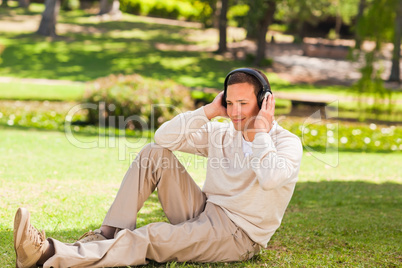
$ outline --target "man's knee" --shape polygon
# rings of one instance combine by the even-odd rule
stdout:
[[[172,153],[171,151],[155,143],[149,143],[143,147],[139,154],[142,155],[146,155],[148,156],[158,154],[166,154]]]
[[[138,154],[136,158],[131,165],[139,165],[143,168],[150,168],[153,170],[160,168],[172,168],[176,167],[177,162],[175,157],[172,151],[154,143],[149,143],[143,147],[143,148]]]
[[[172,151],[161,146],[155,143],[150,143],[146,145],[142,148],[142,149],[138,154],[136,160],[138,161],[140,158],[142,162],[143,161],[160,162],[161,160],[170,162],[171,159],[175,157]]]

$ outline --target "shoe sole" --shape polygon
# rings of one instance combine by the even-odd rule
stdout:
[[[20,245],[22,237],[25,227],[29,220],[29,213],[27,209],[23,208],[19,208],[16,213],[14,220],[14,229],[13,233],[14,237],[14,247],[16,254],[16,261],[17,259],[16,268],[20,267],[20,265],[18,265],[18,260],[17,249],[18,245]]]

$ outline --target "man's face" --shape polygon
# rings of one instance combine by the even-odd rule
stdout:
[[[255,118],[259,112],[259,108],[257,104],[257,99],[254,93],[254,88],[252,84],[246,83],[240,83],[227,86],[227,95],[226,99],[227,105],[227,113],[233,123],[236,130],[240,131],[244,131],[248,129],[253,129],[254,125]]]

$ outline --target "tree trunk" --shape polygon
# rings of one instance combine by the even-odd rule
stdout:
[[[221,0],[221,7],[219,17],[219,44],[218,53],[222,53],[227,51],[227,16],[228,4],[228,0]]]
[[[30,0],[18,0],[19,6],[19,7],[28,8],[30,4]]]
[[[265,59],[266,41],[266,33],[267,35],[269,25],[272,23],[273,19],[276,9],[276,1],[274,0],[266,0],[265,3],[266,3],[266,7],[265,14],[260,21],[257,26],[258,30],[257,46],[257,50],[256,57],[254,63],[255,65],[259,66],[264,59]]]
[[[402,16],[402,1],[399,1],[397,9],[397,13],[395,21],[394,34],[394,41],[393,45],[394,45],[392,61],[391,73],[389,79],[389,81],[400,82],[400,55],[401,51],[400,46],[401,46]]]
[[[336,38],[340,38],[340,32],[342,24],[342,18],[340,14],[338,13],[336,16],[335,31]]]
[[[121,11],[119,10],[120,6],[120,4],[119,0],[100,0],[100,10],[99,15],[102,15],[107,14],[113,16],[119,16],[121,15]]]
[[[298,23],[297,30],[297,35],[295,37],[295,43],[302,43],[306,34],[306,22],[304,20],[300,20]]]
[[[8,7],[8,0],[2,0],[1,8],[2,7]]]
[[[211,2],[210,6],[211,6],[213,16],[212,23],[212,27],[218,29],[219,29],[219,18],[221,7],[222,2],[219,0],[220,1],[216,1],[216,3],[209,1]]]
[[[39,28],[37,32],[38,34],[46,36],[57,36],[56,32],[56,28],[57,18],[60,8],[60,0],[45,0],[45,7],[46,5],[44,12],[42,13],[42,17]]]
[[[248,18],[246,22],[246,29],[247,33],[246,35],[246,39],[252,40],[256,40],[258,37],[258,30],[256,26],[256,16],[253,16],[258,8],[262,8],[257,5],[261,3],[258,1],[248,1],[249,10],[249,14],[247,16]]]
[[[366,0],[360,0],[358,9],[358,13],[356,19],[357,23],[357,25],[363,16],[364,10],[366,6]],[[359,32],[355,27],[355,48],[360,50],[361,48],[362,42],[362,38],[359,33]]]

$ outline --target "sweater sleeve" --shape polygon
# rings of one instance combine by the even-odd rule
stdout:
[[[207,157],[208,155],[208,135],[210,126],[208,118],[205,114],[203,107],[198,108],[200,109],[179,114],[169,121],[168,121],[161,125],[159,129],[155,132],[154,139],[157,144],[172,151],[180,151],[200,155]]]
[[[262,189],[268,191],[282,186],[296,179],[299,171],[302,155],[302,147],[300,139],[295,135],[283,129],[282,134],[273,133],[272,135],[277,135],[274,142],[271,135],[267,133],[258,133],[256,134],[252,144],[252,150],[253,152],[251,157],[252,163],[252,168],[256,175]]]

